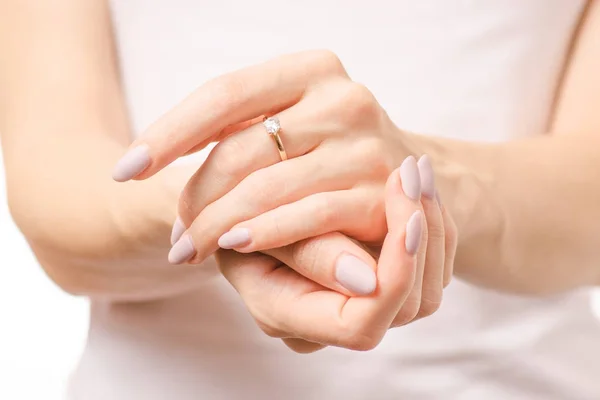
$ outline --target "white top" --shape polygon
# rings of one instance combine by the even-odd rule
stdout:
[[[332,348],[310,355],[297,355],[258,330],[233,289],[219,275],[193,293],[166,300],[136,305],[93,304],[89,343],[70,385],[71,398],[89,400],[306,399],[383,400],[390,399],[533,400],[600,399],[600,329],[590,310],[589,293],[582,292],[542,299],[510,296],[476,288],[455,280],[445,292],[443,306],[434,316],[390,332],[376,351],[361,353]],[[584,6],[583,0],[329,0],[277,1],[126,0],[113,2],[127,94],[136,131],[140,131],[208,78],[288,52],[314,48],[330,48],[340,56],[352,77],[370,87],[397,125],[408,130],[470,140],[497,141],[544,133],[566,50]]]

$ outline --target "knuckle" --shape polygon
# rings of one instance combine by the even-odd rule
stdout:
[[[416,319],[421,318],[429,316],[433,314],[438,311],[441,305],[441,295],[436,295],[433,299],[425,298],[422,299],[420,307]]]
[[[385,211],[385,204],[383,196],[374,196],[366,205],[366,219],[369,223],[371,227],[375,227],[377,232],[385,231],[387,227]]]
[[[270,325],[262,322],[258,320],[256,320],[257,324],[262,331],[268,336],[272,338],[281,338],[284,336],[282,332],[278,329],[277,329]]]
[[[318,70],[326,73],[343,74],[345,75],[345,70],[342,63],[340,59],[335,52],[328,49],[320,49],[318,50],[313,50],[311,56],[312,56],[311,61],[312,66]]]
[[[345,348],[356,351],[369,351],[374,349],[378,346],[382,339],[383,335],[366,332],[359,331],[348,337],[343,344]]]
[[[351,350],[360,351],[367,351],[375,349],[382,340],[385,334],[389,328],[389,324],[373,324],[373,321],[368,319],[361,321],[345,321],[340,328],[342,333],[339,343],[337,345]]]
[[[408,300],[403,306],[399,313],[398,313],[393,322],[394,327],[402,326],[407,324],[414,320],[417,316],[419,312],[420,308],[420,301],[412,300]]]
[[[363,199],[359,200],[360,208],[360,218],[354,219],[348,219],[340,216],[341,221],[338,225],[342,228],[349,226],[354,226],[358,228],[362,231],[360,239],[368,243],[381,243],[381,234],[388,231],[385,209],[385,203],[384,198],[378,191],[372,195],[369,193]]]
[[[258,212],[264,212],[268,210],[276,198],[284,197],[286,192],[286,180],[275,174],[273,174],[266,169],[252,172],[240,185],[240,190],[245,193],[244,200],[250,208]]]
[[[214,160],[215,168],[220,175],[230,178],[238,178],[242,176],[247,169],[245,160],[244,159],[245,152],[238,139],[234,135],[220,142],[213,150],[210,157]]]
[[[322,226],[333,227],[337,226],[340,221],[341,217],[339,207],[336,207],[333,203],[331,199],[326,196],[321,196],[315,201],[314,212],[315,221]]]
[[[441,224],[428,224],[428,228],[427,230],[429,239],[444,239],[445,241],[446,235],[445,229],[443,225],[444,224],[439,223]]]
[[[194,206],[192,190],[186,186],[179,199],[178,208],[178,214],[182,221],[185,226],[189,227],[200,211],[195,208]]]
[[[297,243],[293,245],[292,254],[292,259],[295,265],[302,269],[309,276],[313,276],[319,269],[319,265],[321,258],[323,241],[316,239],[309,239]]]
[[[360,162],[369,166],[367,173],[371,175],[370,176],[384,179],[388,178],[390,174],[394,169],[394,162],[389,155],[390,153],[382,139],[376,136],[372,136],[364,139],[355,141],[353,149]]]
[[[341,95],[339,105],[343,107],[345,120],[354,126],[370,123],[374,120],[378,120],[381,115],[381,108],[372,92],[365,86],[356,82],[352,82],[347,85],[346,89]]]
[[[263,246],[267,244],[270,240],[270,238],[280,238],[284,237],[286,232],[284,230],[282,224],[281,216],[278,215],[278,213],[269,213],[264,222],[264,224],[257,225],[257,227],[254,231],[263,230],[267,226],[269,230],[268,234],[269,238],[258,237],[250,244],[255,248],[259,248],[256,246]],[[253,229],[249,229],[252,231]]]

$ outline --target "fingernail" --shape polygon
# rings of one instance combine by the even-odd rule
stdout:
[[[400,167],[400,172],[399,170],[403,190],[407,197],[411,199],[416,201],[420,199],[421,191],[421,186],[419,170],[416,160],[413,156],[408,156],[403,162]]]
[[[232,249],[238,247],[245,246],[251,242],[251,238],[249,229],[243,228],[236,228],[227,232],[221,236],[218,240],[218,244],[220,248],[227,249]]]
[[[376,289],[376,275],[372,268],[361,260],[354,256],[348,254],[344,254],[337,259],[335,276],[338,283],[353,293],[359,295],[369,295]]]
[[[423,155],[418,162],[418,167],[420,175],[420,179],[421,191],[423,195],[432,200],[435,196],[435,178],[433,168],[430,159],[428,155]]]
[[[422,213],[419,209],[410,217],[408,221],[406,226],[405,245],[406,250],[409,255],[414,255],[418,250],[421,242],[422,230]]]
[[[149,166],[151,161],[149,153],[149,149],[147,145],[143,144],[131,149],[118,161],[113,170],[112,176],[115,181],[120,182],[128,181],[136,176]]]
[[[193,257],[196,252],[190,235],[186,234],[181,237],[173,246],[170,251],[168,255],[168,261],[172,264],[181,264],[187,261]]]
[[[173,225],[173,226],[170,239],[171,245],[173,245],[179,240],[186,229],[182,221],[179,217],[177,217]]]

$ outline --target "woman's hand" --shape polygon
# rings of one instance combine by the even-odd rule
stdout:
[[[403,136],[366,88],[350,80],[336,56],[329,52],[314,51],[287,56],[214,79],[200,88],[186,100],[153,125],[145,135],[133,144],[131,149],[116,167],[114,177],[121,181],[133,178],[146,179],[180,156],[199,149],[222,135],[223,130],[265,114],[277,114],[283,130],[281,134],[289,159],[283,163],[275,146],[262,124],[255,124],[227,137],[218,144],[205,163],[190,181],[181,198],[180,215],[194,243],[194,253],[172,258],[176,261],[199,262],[218,248],[217,238],[237,224],[284,205],[291,204],[264,218],[277,219],[282,223],[279,235],[261,236],[262,232],[246,232],[243,244],[238,230],[223,242],[248,251],[280,246],[327,231],[343,231],[363,242],[380,242],[385,232],[385,220],[383,216],[382,189],[388,174],[412,153],[403,142]],[[295,216],[294,220],[280,220],[281,213]],[[354,215],[354,220],[342,219],[339,215]],[[426,192],[426,196],[433,197],[434,193]]]
[[[356,350],[366,350],[374,348],[381,340],[389,328],[406,324],[416,319],[434,313],[442,297],[428,299],[420,294],[423,266],[427,260],[429,268],[425,279],[431,283],[436,282],[440,288],[445,264],[448,272],[453,262],[456,242],[452,243],[430,239],[427,232],[432,223],[426,223],[427,218],[444,220],[441,224],[453,229],[453,223],[447,213],[442,212],[435,201],[429,201],[422,205],[405,194],[399,172],[393,172],[388,180],[385,192],[385,205],[389,232],[385,238],[376,270],[377,288],[370,297],[350,297],[326,288],[303,276],[290,267],[289,247],[265,252],[275,258],[260,254],[243,254],[229,250],[217,251],[217,258],[222,272],[239,293],[262,330],[270,336],[282,338],[289,347],[298,352],[311,352],[328,345],[343,347]],[[317,238],[308,239],[313,243],[320,243],[318,248],[322,249],[334,244],[342,234],[330,233]],[[307,262],[311,252],[318,252],[314,246],[309,246],[296,261]],[[284,260],[283,266],[276,258]]]
[[[154,125],[121,161],[115,171],[115,179],[124,180],[132,177],[147,178],[178,156],[203,146],[212,138],[224,136],[222,132],[264,114],[277,113],[283,128],[282,134],[289,160],[281,162],[279,153],[261,124],[254,124],[228,136],[220,142],[188,184],[180,202],[180,213],[187,230],[171,251],[170,260],[176,263],[201,261],[217,249],[219,236],[222,247],[248,252],[281,247],[330,232],[339,232],[365,243],[380,246],[387,232],[382,189],[389,174],[406,156],[407,151],[401,140],[402,136],[367,89],[349,79],[337,57],[328,52],[308,52],[285,57],[221,77],[208,83]],[[293,262],[297,257],[276,257],[315,282],[344,294],[368,295],[375,289],[374,260],[361,246],[340,234],[334,245],[323,246],[320,268],[305,268]],[[430,240],[455,245],[455,240],[448,241],[435,195],[432,169],[427,157],[421,158],[418,169],[414,157],[408,157],[401,168],[406,195],[418,203],[423,186],[424,204],[434,210],[428,217],[431,222]],[[430,301],[441,298],[442,282],[440,278],[426,281],[424,291]],[[432,270],[443,269],[443,254],[429,255]],[[185,230],[175,224],[175,238]],[[419,281],[420,288],[424,271],[421,267]],[[420,299],[421,289],[413,297]]]
[[[217,145],[206,162],[190,181],[181,199],[180,214],[188,232],[174,247],[170,257],[173,262],[199,262],[218,248],[217,239],[235,225],[274,210],[263,217],[278,225],[277,235],[267,230],[251,232],[248,228],[236,229],[221,240],[224,245],[246,251],[286,245],[305,238],[337,230],[364,242],[380,244],[386,231],[381,191],[387,176],[409,153],[402,143],[400,133],[367,89],[349,79],[337,57],[330,52],[316,51],[287,56],[224,76],[209,82],[151,127],[148,133],[135,143],[115,169],[115,179],[122,181],[130,178],[145,179],[179,156],[205,146],[209,141],[221,136],[223,131],[264,114],[277,113],[283,127],[283,140],[290,160],[281,163],[277,150],[261,124],[255,124],[227,137]],[[429,185],[425,189],[425,196],[434,197]],[[417,198],[414,182],[410,195]],[[279,217],[282,213],[288,215],[284,220]],[[183,230],[176,225],[174,232]]]

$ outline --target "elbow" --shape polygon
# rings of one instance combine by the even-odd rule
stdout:
[[[187,265],[173,266],[168,264],[166,252],[159,251],[153,246],[148,246],[103,229],[86,229],[85,232],[77,231],[73,234],[66,234],[67,228],[51,229],[55,223],[36,222],[36,218],[26,214],[20,206],[13,203],[10,208],[14,221],[25,237],[38,262],[47,276],[60,288],[71,295],[88,297],[99,300],[115,302],[143,302],[169,297],[198,288],[218,275],[212,256],[201,268],[191,268]]]
[[[74,296],[94,296],[97,292],[102,292],[102,288],[98,285],[92,285],[89,279],[85,279],[84,275],[81,272],[85,270],[78,266],[71,260],[66,257],[57,256],[57,254],[42,250],[38,248],[30,242],[30,246],[39,264],[44,272],[52,282],[65,292]]]
[[[112,260],[106,259],[101,261],[90,258],[79,258],[61,251],[36,248],[35,244],[30,245],[34,254],[47,276],[59,287],[64,291],[75,296],[83,296],[98,300],[114,302],[141,302],[158,300],[196,289],[205,284],[211,282],[214,277],[218,276],[216,268],[212,257],[206,261],[202,268],[191,268],[185,265],[179,266],[171,266],[164,262],[147,262],[143,260],[126,257],[117,258]]]
[[[144,288],[140,287],[142,281],[148,285],[149,281],[135,276],[134,272],[140,275],[142,271],[138,267],[135,271],[121,268],[127,260],[133,258],[133,253],[124,250],[133,246],[110,227],[110,219],[101,217],[86,221],[69,215],[64,209],[43,207],[38,201],[31,202],[31,195],[19,196],[19,192],[9,189],[7,198],[9,211],[14,222],[25,238],[33,254],[47,276],[64,291],[72,295],[116,299],[139,298],[144,292]]]

